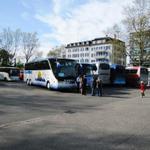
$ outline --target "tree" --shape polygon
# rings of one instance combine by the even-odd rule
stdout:
[[[124,39],[125,41],[124,36],[124,34],[122,29],[120,25],[116,24],[115,24],[111,27],[106,29],[104,32],[107,37],[113,37],[111,41],[112,47],[112,59],[113,63],[119,64],[126,65],[126,50],[125,43],[119,39]]]
[[[53,50],[50,50],[47,55],[49,57],[57,57],[57,52]]]
[[[8,52],[9,51],[7,51],[4,49],[0,49],[0,66],[10,66],[11,64],[10,60],[11,56]]]
[[[13,44],[13,37],[12,32],[10,28],[4,28],[2,32],[0,34],[0,41],[1,39],[0,43],[0,47],[1,49],[5,49],[6,51],[10,52]]]
[[[145,62],[149,61],[150,57],[150,50],[146,49],[149,47],[150,49],[150,4],[149,0],[134,0],[133,5],[131,6],[126,7],[124,11],[125,11],[125,15],[126,17],[124,21],[124,23],[129,33],[129,45],[130,49],[129,53],[128,53],[133,64],[144,65]]]
[[[25,58],[26,62],[28,62],[31,57],[35,55],[35,57],[40,54],[38,54],[35,50],[39,45],[39,41],[37,37],[37,33],[35,32],[33,33],[23,32],[19,29],[17,29],[14,31],[13,31],[9,28],[4,28],[0,34],[0,49],[2,49],[6,50],[9,54],[10,55],[9,60],[13,65],[13,62],[15,66],[16,62],[16,56],[17,58],[19,53],[21,56],[22,52]]]
[[[13,62],[13,59],[15,59],[16,53],[17,51],[18,53],[20,45],[21,37],[21,33],[20,29],[18,29],[14,31],[13,31],[9,28],[4,28],[2,32],[0,34],[0,47],[1,49],[5,49],[11,56],[11,60],[9,60]]]
[[[34,54],[36,50],[39,45],[39,41],[37,37],[37,33],[36,32],[32,33],[28,33],[24,32],[22,34],[22,45],[23,53],[26,61],[27,63]]]
[[[112,27],[108,28],[104,31],[103,31],[106,36],[111,37],[118,38],[118,39],[122,38],[122,34],[123,32],[121,28],[118,24],[114,24]]]
[[[61,47],[56,47],[49,51],[47,55],[49,57],[62,57],[61,54],[62,50],[64,50],[65,46],[63,45],[59,46]]]
[[[24,65],[20,60],[20,58],[16,64],[16,68],[17,67],[21,69],[25,68],[24,67]]]
[[[16,51],[17,53],[20,49],[21,45],[21,41],[22,33],[20,29],[17,29],[17,30],[13,32],[13,46],[11,50],[11,52],[14,58],[16,55]]]

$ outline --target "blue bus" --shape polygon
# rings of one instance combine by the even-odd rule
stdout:
[[[125,67],[125,66],[117,64],[113,64],[109,67],[111,68],[110,75],[110,81],[112,85],[125,85],[126,83]]]

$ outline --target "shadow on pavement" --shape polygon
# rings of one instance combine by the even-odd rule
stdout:
[[[90,136],[76,133],[63,133],[47,135],[47,133],[45,136],[41,135],[36,135],[29,133],[23,133],[24,137],[21,137],[16,140],[13,136],[12,134],[12,137],[8,137],[4,140],[8,140],[7,144],[1,142],[0,147],[1,150],[148,150],[150,147],[150,140],[149,136],[135,135],[121,134],[101,135],[98,133],[95,135]]]

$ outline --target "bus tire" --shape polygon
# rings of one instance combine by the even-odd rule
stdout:
[[[28,80],[27,78],[26,83],[28,86]]]
[[[29,85],[29,79],[27,79],[26,84]]]
[[[49,80],[46,85],[47,89],[50,89],[50,85]]]
[[[32,83],[31,78],[29,81],[29,84],[31,87]]]

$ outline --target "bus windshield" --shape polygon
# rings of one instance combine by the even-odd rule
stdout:
[[[101,69],[106,70],[110,69],[110,68],[109,64],[103,63],[101,63],[99,67]]]
[[[51,66],[51,67],[56,78],[61,79],[69,79],[74,78],[76,77],[76,73],[75,68],[76,62],[75,60],[71,60],[67,59],[69,60],[63,59],[49,59]]]
[[[85,63],[81,64],[77,63],[75,67],[76,69],[77,74],[78,76],[83,75],[93,75],[93,71],[96,71],[97,69],[96,65],[95,64],[91,64]]]
[[[20,72],[19,69],[11,69],[10,72],[10,76],[18,76]]]
[[[1,72],[5,72],[9,74],[9,76],[19,76],[19,72],[20,73],[19,69],[18,69],[14,67],[15,68],[11,67],[1,67],[0,70]]]
[[[116,72],[119,74],[123,74],[125,70],[126,69],[122,66],[117,66],[116,68]]]
[[[92,64],[82,64],[83,68],[83,71],[85,75],[93,75],[92,71],[96,70],[96,65]]]

